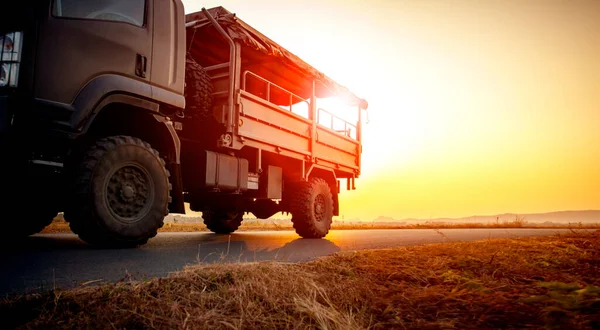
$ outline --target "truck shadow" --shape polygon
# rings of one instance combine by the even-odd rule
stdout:
[[[198,263],[211,263],[252,262],[265,261],[298,262],[305,261],[339,252],[340,248],[332,242],[326,239],[305,239],[299,238],[278,247],[268,243],[255,240],[242,234],[240,235],[233,235],[225,240],[216,239],[199,244]]]
[[[36,235],[18,243],[0,245],[0,259],[3,265],[3,270],[0,274],[0,295],[45,291],[57,288],[66,289],[80,286],[84,283],[91,281],[95,284],[125,280],[143,280],[155,277],[163,277],[188,265],[268,261],[289,262],[305,261],[338,252],[340,248],[331,241],[324,239],[300,239],[294,234],[282,235],[278,233],[243,232],[230,235],[216,235],[208,233],[194,233],[161,235],[151,240],[147,245],[134,249],[98,249],[86,244],[73,235]]]

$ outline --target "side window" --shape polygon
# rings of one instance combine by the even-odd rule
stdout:
[[[80,0],[54,0],[52,11],[53,16],[58,17],[84,19],[114,21],[127,23],[142,27],[145,23],[145,14],[146,0],[96,0],[92,1]]]

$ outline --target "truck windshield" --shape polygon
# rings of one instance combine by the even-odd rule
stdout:
[[[98,0],[92,1],[70,0],[55,0],[53,4],[52,16],[59,17],[98,20],[105,20],[129,23],[140,27],[145,24],[145,14],[146,0],[130,0],[126,1],[118,0]]]

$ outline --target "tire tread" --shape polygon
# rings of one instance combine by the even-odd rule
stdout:
[[[327,231],[324,233],[316,227],[312,217],[311,199],[312,191],[316,190],[319,185],[326,185],[329,190],[329,186],[325,180],[321,178],[314,178],[306,182],[304,181],[299,183],[295,188],[295,192],[292,197],[291,204],[292,219],[293,227],[298,235],[304,238],[322,238],[326,236],[331,227],[331,222],[328,224]],[[330,189],[329,194],[325,197],[330,199],[331,205],[333,205],[333,199]]]
[[[104,138],[96,142],[85,155],[78,171],[72,191],[72,201],[69,205],[68,209],[65,213],[65,220],[69,223],[71,230],[83,240],[91,244],[107,246],[124,247],[132,247],[145,244],[151,238],[157,236],[157,230],[164,225],[164,221],[162,217],[158,227],[146,237],[133,240],[127,240],[114,236],[95,219],[96,215],[92,205],[94,204],[90,199],[92,183],[91,183],[94,171],[101,160],[106,154],[124,145],[134,145],[151,151],[159,160],[168,177],[170,176],[168,171],[165,167],[165,162],[159,155],[158,151],[154,149],[147,143],[138,138],[122,135]],[[164,212],[161,216],[168,214],[168,207],[166,207]],[[169,183],[169,199],[171,185]]]

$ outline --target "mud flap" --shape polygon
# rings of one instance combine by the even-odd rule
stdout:
[[[172,187],[171,194],[172,199],[168,207],[170,213],[176,213],[185,214],[184,198],[183,191],[183,186],[181,170],[181,165],[177,163],[170,163],[169,170],[171,174]]]

